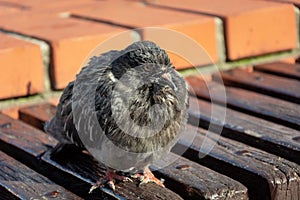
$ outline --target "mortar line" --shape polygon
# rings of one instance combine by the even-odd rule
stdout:
[[[217,17],[215,17],[216,31],[217,49],[219,59],[219,63],[225,63],[226,61],[226,48],[225,39],[224,24],[221,18]]]

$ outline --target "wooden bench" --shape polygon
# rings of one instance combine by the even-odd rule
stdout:
[[[162,188],[154,184],[149,184],[138,187],[137,182],[129,183],[117,182],[115,192],[105,188],[97,189],[92,194],[88,194],[89,189],[93,183],[105,175],[105,169],[86,152],[79,152],[74,156],[64,152],[52,157],[51,151],[57,143],[55,139],[43,132],[43,123],[53,117],[56,107],[48,103],[39,104],[21,108],[19,112],[19,121],[0,113],[0,199],[95,199],[278,199],[282,200],[295,199],[300,199],[300,111],[299,107],[300,99],[300,66],[282,63],[273,63],[268,65],[255,66],[253,72],[237,69],[214,75],[211,81],[205,81],[195,76],[186,78],[196,94],[190,96],[189,123],[185,132],[194,137],[192,144],[185,138],[181,138],[168,156],[164,157],[159,163],[163,165],[172,160],[176,161],[164,168],[156,170],[158,166],[151,166],[156,176],[165,179],[166,188]],[[202,157],[198,150],[204,147],[203,142],[215,144],[207,156]],[[226,103],[220,95],[222,88],[222,79],[226,86]],[[227,105],[224,123],[221,114]],[[213,131],[222,130],[221,137]]]

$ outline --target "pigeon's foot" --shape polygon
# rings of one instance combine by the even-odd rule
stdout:
[[[128,177],[119,175],[113,170],[108,169],[106,172],[106,176],[105,174],[104,178],[100,178],[90,189],[89,193],[90,193],[94,190],[99,187],[101,187],[105,184],[109,184],[107,185],[113,190],[115,190],[115,187],[114,180],[123,181],[123,182],[128,181],[132,182],[133,181],[129,178]]]
[[[151,182],[153,182],[162,187],[165,187],[162,181],[156,178],[147,166],[144,170],[143,175],[138,174],[134,175],[134,177],[139,178],[141,182],[140,183],[139,185],[141,185]]]

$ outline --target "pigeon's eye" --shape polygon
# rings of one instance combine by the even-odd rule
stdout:
[[[152,66],[148,65],[145,65],[144,68],[145,71],[151,71],[152,70]]]

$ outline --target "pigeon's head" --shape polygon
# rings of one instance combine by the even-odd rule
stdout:
[[[168,124],[172,121],[176,121],[180,124],[180,120],[181,112],[185,112],[187,104],[187,86],[185,81],[181,76],[174,68],[166,52],[162,49],[152,42],[145,41],[136,43],[126,48],[118,58],[112,62],[111,70],[115,84],[114,91],[114,108],[119,108],[118,102],[123,102],[124,104],[120,110],[128,109],[131,119],[140,126],[144,126],[155,127],[163,121]],[[132,128],[130,132],[134,132]]]
[[[179,74],[175,70],[165,50],[162,49],[154,43],[149,41],[142,41],[134,43],[121,52],[120,56],[112,62],[112,72],[115,78],[119,80],[133,84],[137,84],[143,82],[143,87],[148,87],[152,94],[155,94],[163,89],[164,90],[170,90],[174,93],[176,93],[178,89],[178,84],[182,84],[177,81]]]

